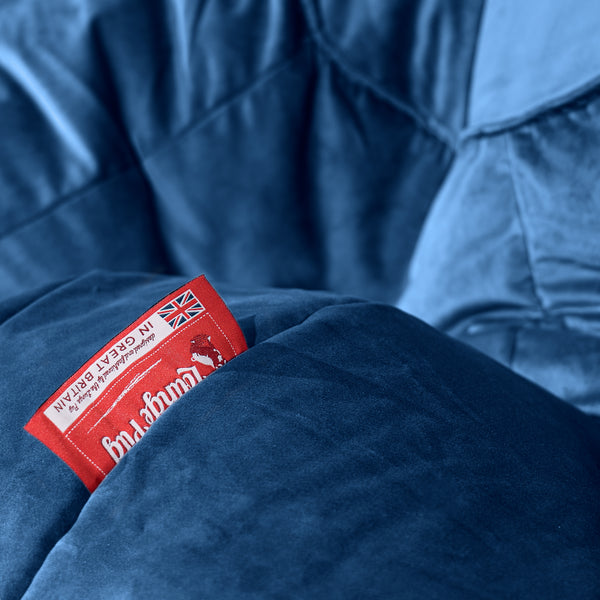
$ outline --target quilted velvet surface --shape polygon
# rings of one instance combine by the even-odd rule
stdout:
[[[197,274],[248,286],[267,285],[332,290],[392,302],[397,298],[423,220],[452,159],[452,147],[466,108],[466,85],[475,48],[479,3],[466,3],[458,14],[449,3],[382,3],[244,2],[153,2],[151,7],[139,0],[59,2],[51,8],[35,0],[2,7],[3,34],[0,73],[6,117],[0,135],[12,142],[3,146],[1,180],[3,229],[0,266],[3,295],[94,268]],[[445,43],[430,46],[431,28]]]
[[[600,12],[584,0],[571,6],[491,2],[486,3],[474,67],[468,118],[454,163],[428,215],[398,306],[473,345],[584,410],[599,414],[600,380],[596,374],[600,358],[600,237],[600,208],[599,167],[595,155],[599,140],[599,98],[597,84],[600,68],[593,29],[600,20]]]
[[[1,335],[24,348],[16,357],[6,345],[0,349],[0,366],[22,373],[20,389],[4,378],[0,387],[7,418],[0,434],[2,453],[0,491],[5,512],[0,529],[4,547],[0,563],[3,596],[33,598],[175,597],[246,598],[401,597],[405,598],[524,597],[595,597],[599,583],[600,430],[594,420],[475,351],[390,306],[316,292],[273,290],[240,291],[218,287],[244,330],[250,349],[209,377],[168,409],[90,497],[75,473],[19,426],[37,408],[38,398],[47,396],[93,351],[148,306],[182,283],[182,279],[96,272],[17,301],[2,317]],[[69,352],[64,342],[66,329],[74,346]]]
[[[0,5],[0,497],[0,598],[337,598],[596,598],[600,587],[600,429],[600,176],[597,151],[600,140],[600,10],[593,0],[560,3],[484,0],[266,0],[13,0]],[[40,404],[94,352],[160,298],[202,272],[214,282],[243,328],[250,349],[189,392],[161,418],[91,496],[72,471],[22,428]]]

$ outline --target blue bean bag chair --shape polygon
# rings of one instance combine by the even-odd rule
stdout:
[[[286,2],[255,0],[21,0],[0,5],[0,502],[0,599],[105,598],[313,599],[598,598],[600,587],[600,232],[600,9],[593,0],[559,3],[488,0],[293,0]],[[204,314],[203,297],[186,313],[187,297],[171,295],[205,273],[238,324],[248,349],[226,360],[212,344],[205,354],[192,350],[193,368],[210,363],[214,371],[186,388],[144,429],[106,441],[115,462],[93,486],[49,446],[43,432],[68,439],[71,426],[46,417],[52,400],[89,363],[154,306],[177,327]],[[116,404],[142,381],[136,379],[105,401]],[[88,394],[80,419],[99,409]]]

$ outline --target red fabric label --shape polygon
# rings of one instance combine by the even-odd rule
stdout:
[[[89,360],[44,403],[24,428],[42,442],[68,464],[81,479],[90,492],[94,491],[108,473],[169,406],[214,371],[248,348],[242,331],[222,300],[205,278],[201,276],[178,289],[155,305],[108,343]]]

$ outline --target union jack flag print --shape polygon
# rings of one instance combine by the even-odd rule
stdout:
[[[157,312],[173,329],[176,329],[191,319],[205,310],[204,306],[201,304],[190,290],[186,290],[185,292],[167,304],[160,308]]]

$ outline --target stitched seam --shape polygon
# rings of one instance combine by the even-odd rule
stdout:
[[[218,329],[224,337],[229,345],[234,355],[234,357],[238,355],[233,344],[227,335],[220,326],[210,313],[208,313],[208,317],[212,320],[213,323]]]
[[[310,33],[317,47],[325,58],[336,65],[340,71],[348,80],[367,89],[380,100],[391,106],[398,111],[411,118],[416,125],[445,145],[452,149],[456,148],[456,142],[451,132],[431,115],[423,115],[410,105],[387,92],[376,82],[366,76],[347,63],[342,53],[327,37],[320,26],[315,11],[309,4],[309,0],[301,0],[300,4],[303,9]]]
[[[302,56],[312,39],[306,38],[292,55],[273,65],[257,75],[248,83],[228,97],[215,105],[204,114],[186,125],[164,142],[144,155],[140,154],[140,162],[143,169],[144,162],[169,149],[172,144],[186,137],[194,131],[203,127],[238,103],[257,88],[270,81],[289,69],[298,58]]]
[[[505,137],[505,147],[510,176],[515,203],[517,216],[521,230],[527,265],[529,270],[532,287],[532,291],[540,311],[544,316],[546,312],[543,301],[539,292],[539,288],[533,268],[532,252],[530,240],[525,223],[523,211],[523,202],[522,195],[519,189],[512,151],[508,139],[508,134]]]
[[[101,474],[106,477],[107,474],[84,452],[67,436],[66,435],[66,439],[75,447],[75,449],[83,455]]]
[[[249,82],[232,95],[208,109],[208,111],[184,126],[183,128],[161,143],[155,148],[144,155],[139,152],[132,157],[134,162],[124,165],[117,171],[106,177],[89,181],[80,187],[54,199],[50,205],[41,209],[37,212],[4,232],[0,233],[0,242],[11,235],[42,219],[69,202],[74,201],[136,170],[138,171],[145,185],[152,185],[145,175],[145,162],[164,151],[194,131],[203,127],[235,105],[256,88],[269,81],[290,67],[303,52],[308,44],[313,39],[307,38],[301,44],[295,53],[258,74]]]
[[[140,164],[135,162],[123,166],[118,170],[103,178],[93,179],[77,189],[60,196],[49,205],[42,208],[34,214],[28,217],[0,234],[0,242],[6,238],[23,229],[36,221],[41,219],[63,206],[74,200],[76,200],[91,193],[105,185],[108,185],[113,182],[137,169],[140,173],[141,178],[145,181]]]
[[[458,145],[462,145],[469,140],[481,137],[502,134],[529,124],[544,120],[558,114],[584,110],[598,99],[600,95],[600,76],[588,84],[571,92],[540,105],[527,110],[523,114],[485,124],[467,128],[460,133]]]

